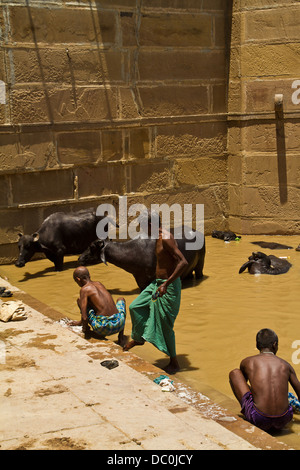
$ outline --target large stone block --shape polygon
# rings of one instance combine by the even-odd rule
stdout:
[[[274,186],[282,184],[284,182],[285,185],[298,186],[300,179],[300,159],[299,155],[287,155],[289,156],[272,154],[253,154],[243,156],[243,179],[247,185],[268,186]]]
[[[103,161],[107,161],[120,160],[123,158],[124,151],[123,150],[123,132],[120,130],[113,130],[109,131],[101,131],[102,153],[102,157]]]
[[[136,7],[136,0],[94,0],[94,2],[99,9],[107,7],[111,9],[111,8],[118,9],[126,9],[124,8],[135,9]],[[88,3],[90,3],[89,0]]]
[[[116,194],[124,194],[125,190],[125,182],[124,165],[120,164],[108,164],[106,165],[100,165],[96,167],[92,167],[78,168],[77,172],[78,180],[78,190],[79,198],[81,197],[98,196]]]
[[[175,184],[179,188],[183,185],[199,186],[204,185],[223,183],[227,182],[227,157],[209,158],[202,157],[200,158],[191,160],[189,159],[176,160],[175,164],[174,173]]]
[[[156,162],[154,163],[151,162],[143,164],[142,163],[129,165],[127,168],[127,173],[129,176],[129,183],[127,188],[127,192],[138,192],[151,193],[161,191],[165,191],[167,189],[172,187],[172,167],[169,162]]]
[[[40,214],[40,210],[36,208],[32,208],[20,209],[13,208],[9,209],[4,209],[0,211],[1,222],[0,227],[0,244],[9,243],[15,243],[19,240],[18,233],[32,234],[38,229],[41,223]]]
[[[223,10],[227,7],[228,1],[229,0],[203,0],[203,9],[206,10],[225,11]]]
[[[299,38],[299,29],[300,15],[299,4],[293,8],[267,9],[256,11],[248,11],[245,17],[245,42],[250,41],[259,41],[264,43],[271,42],[275,40],[281,43],[284,37],[284,42],[297,39]]]
[[[196,10],[201,11],[203,7],[202,8],[202,3],[197,0],[143,0],[143,10],[149,10],[162,9],[167,11],[172,10],[182,10],[187,11]]]
[[[229,155],[228,158],[228,167],[227,171],[228,175],[228,184],[234,184],[239,185],[243,179],[243,159],[242,155],[238,154],[234,155]]]
[[[51,168],[57,165],[56,150],[51,132],[46,132],[26,133],[25,132],[18,134],[4,134],[1,136],[0,153],[0,165],[2,172],[8,171],[33,170],[41,170],[47,167]]]
[[[114,50],[108,51],[100,51],[98,47],[74,46],[71,45],[56,47],[52,45],[45,48],[11,48],[7,54],[8,58],[12,65],[13,83],[20,83],[43,82],[52,83],[64,83],[68,84],[74,88],[80,84],[100,84],[108,82],[124,82],[125,77],[128,73],[126,66],[127,62],[126,57],[126,53]]]
[[[119,103],[120,111],[119,109],[120,114],[120,118],[125,120],[128,119],[135,119],[140,118],[140,105],[138,99],[137,93],[135,87],[131,88],[120,88],[119,93],[120,91],[120,99]]]
[[[162,158],[169,157],[197,157],[205,155],[222,155],[226,148],[226,122],[198,122],[200,123],[183,124],[162,126],[157,128],[156,146],[157,156]]]
[[[272,152],[276,151],[276,128],[275,123],[265,123],[257,122],[253,121],[246,124],[242,129],[242,145],[244,150],[248,152],[252,151],[259,152]]]
[[[216,84],[212,85],[211,100],[211,112],[214,113],[225,113],[227,110],[227,87],[225,83],[221,83],[223,84]]]
[[[295,219],[298,209],[298,203],[300,195],[300,189],[296,187],[291,186],[287,188],[287,201],[282,205],[281,200],[280,188],[277,186],[248,186],[244,185],[241,194],[241,215],[249,217],[265,219]]]
[[[100,137],[100,131],[74,131],[70,132],[61,133],[57,135],[57,149],[59,161],[63,164],[74,165],[91,163],[95,163],[99,159],[101,154]]]
[[[289,79],[284,80],[282,79],[275,78],[271,80],[263,80],[247,81],[244,83],[245,109],[246,112],[255,112],[262,111],[274,113],[275,109],[274,99],[276,94],[283,94],[283,116],[285,111],[298,111],[300,108],[300,102],[298,105],[298,92],[299,86],[295,85],[295,80]]]
[[[44,132],[26,133],[20,133],[20,154],[15,157],[15,169],[20,169],[41,170],[58,166],[56,150],[54,139],[51,132]]]
[[[36,86],[32,85],[28,87],[15,88],[11,95],[12,119],[13,123],[53,122],[76,121],[99,121],[103,119],[115,119],[117,116],[117,90],[112,88],[100,87],[78,87],[56,88],[53,86]]]
[[[62,171],[50,170],[43,172],[32,172],[20,174],[17,173],[10,176],[11,180],[13,203],[16,204],[25,204],[37,202],[62,200],[66,199],[73,198],[73,176],[72,172],[67,170]]]
[[[242,131],[241,126],[231,122],[229,126],[228,125],[227,144],[227,150],[230,156],[231,153],[232,154],[236,155],[241,156],[242,146]]]
[[[132,12],[126,12],[128,13],[121,12],[120,15],[121,34],[122,42],[122,47],[129,47],[138,46],[138,39],[137,24],[138,22],[137,15]]]
[[[276,127],[276,121],[269,123],[256,122],[248,123],[242,130],[242,141],[244,150],[248,152],[253,151],[262,153],[263,152],[274,152],[285,153],[291,151],[299,151],[300,146],[299,123],[297,119],[294,121],[286,121],[281,124],[281,136],[278,132],[278,122]]]
[[[0,206],[4,206],[5,207],[9,205],[10,201],[10,190],[9,181],[7,176],[0,176]]]
[[[139,35],[139,42],[141,46],[153,46],[157,45],[167,47],[186,46],[211,47],[212,43],[212,16],[205,14],[165,14],[167,13],[153,14],[142,14]]]
[[[92,42],[100,44],[114,44],[116,35],[116,12],[85,8],[60,8],[52,5],[51,8],[39,6],[31,6],[29,2],[26,6],[9,6],[10,38],[12,42],[31,43],[37,44],[42,43],[79,43],[79,44]]]
[[[192,80],[225,79],[225,55],[224,50],[200,50],[196,51],[192,50],[188,51],[174,50],[157,51],[142,49],[139,53],[138,60],[139,76],[139,80],[150,80],[154,82],[161,80]]]
[[[273,7],[280,8],[291,4],[291,0],[251,0],[251,4],[250,5],[249,0],[239,0],[238,4],[236,5],[243,10],[247,10],[260,9],[264,10],[268,7],[272,8]]]
[[[146,87],[139,86],[138,88],[142,105],[143,115],[148,117],[167,116],[171,116],[194,115],[208,113],[208,90],[206,86],[186,86],[170,85],[168,86],[160,86]]]
[[[23,159],[16,158],[20,154],[19,139],[19,135],[15,133],[2,133],[0,136],[0,168],[1,172],[10,171],[14,169],[19,166],[19,167],[23,167]]]
[[[143,129],[136,128],[138,129],[129,129],[129,146],[128,159],[135,159],[146,158],[151,157],[152,153],[152,134],[151,129],[147,128],[141,128]]]
[[[296,77],[300,76],[300,61],[298,60],[300,52],[300,44],[296,41],[293,43],[269,44],[248,44],[241,47],[241,74],[244,78],[249,77],[253,77],[253,79],[272,77],[272,76],[277,79],[290,75],[292,80]]]
[[[167,204],[171,206],[174,204],[180,204],[183,209],[184,204],[192,205],[193,213],[195,214],[197,204],[204,205],[204,213],[205,221],[210,219],[219,218],[225,218],[228,214],[228,191],[227,184],[221,184],[216,186],[203,187],[191,189],[186,189],[164,192],[158,192],[155,194],[144,195],[142,201],[138,201],[144,203],[148,208],[152,204]]]
[[[271,218],[269,219],[257,217],[250,218],[244,217],[229,216],[228,220],[228,224],[231,230],[239,234],[264,235],[268,234],[289,235],[294,235],[300,232],[300,227],[299,220],[296,219],[292,220],[282,219],[277,217],[276,219]]]

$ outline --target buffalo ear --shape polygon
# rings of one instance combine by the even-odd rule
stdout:
[[[102,251],[100,257],[101,260],[106,266],[107,264],[105,256],[104,251]]]
[[[104,240],[99,239],[96,243],[98,247],[100,250],[100,258],[102,262],[106,265],[107,265],[106,259],[105,256],[105,252],[104,247],[105,249],[105,244]]]
[[[33,241],[36,242],[39,240],[39,234],[37,233],[35,233],[31,236],[33,237]]]
[[[252,261],[250,260],[248,261],[242,265],[240,269],[239,270],[239,274],[243,272],[252,265]]]
[[[19,234],[18,232],[18,235],[19,239],[24,235],[20,232]]]

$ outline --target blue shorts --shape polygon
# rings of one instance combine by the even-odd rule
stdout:
[[[115,334],[119,332],[124,329],[126,317],[126,306],[124,300],[119,300],[116,305],[118,312],[111,316],[100,315],[96,315],[93,309],[88,310],[88,322],[94,331],[101,336],[107,336]]]

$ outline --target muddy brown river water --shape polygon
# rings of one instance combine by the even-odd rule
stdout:
[[[175,377],[186,383],[236,414],[240,412],[240,408],[233,396],[228,380],[229,370],[238,367],[242,358],[258,353],[255,347],[255,335],[260,328],[272,328],[279,336],[279,356],[291,363],[300,379],[300,315],[299,308],[300,252],[294,251],[300,242],[300,236],[243,236],[241,240],[228,243],[206,236],[206,256],[203,281],[188,281],[183,285],[181,307],[175,326],[178,359],[182,369]],[[30,262],[23,268],[17,268],[13,265],[0,265],[0,276],[7,278],[10,283],[60,312],[62,316],[76,319],[80,318],[76,302],[79,290],[72,277],[77,257],[67,257],[64,272],[54,272],[52,263],[45,259]],[[139,294],[133,276],[112,265],[106,266],[101,264],[89,267],[92,279],[101,281],[116,299],[120,295],[125,297],[127,305]],[[280,257],[288,257],[293,266],[288,273],[276,276],[266,275],[250,275],[247,271],[239,275],[239,269],[253,251],[260,251]],[[159,367],[164,367],[168,361],[167,357],[150,344],[134,348],[132,352]],[[300,415],[295,415],[292,424],[278,435],[279,440],[300,450]],[[292,250],[273,250],[260,248],[250,242],[259,240],[272,241],[293,246]],[[129,338],[131,331],[129,311],[124,332]],[[117,334],[110,339],[116,340]]]

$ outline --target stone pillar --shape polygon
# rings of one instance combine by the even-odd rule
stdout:
[[[239,0],[233,2],[228,99],[228,158],[229,224],[232,230],[240,233],[273,234],[292,234],[299,233],[299,217],[300,191],[299,187],[300,149],[299,126],[300,95],[299,30],[300,11],[299,2],[288,0]]]

